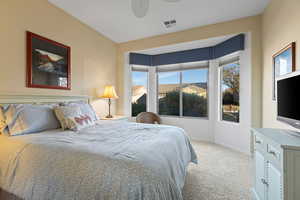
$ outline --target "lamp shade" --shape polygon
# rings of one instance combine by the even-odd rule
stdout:
[[[114,86],[108,85],[110,86],[105,86],[104,93],[101,97],[102,98],[106,98],[115,99],[119,98],[116,93]]]

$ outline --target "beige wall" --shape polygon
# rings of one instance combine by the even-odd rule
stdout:
[[[251,32],[252,40],[252,98],[252,125],[258,127],[261,125],[261,109],[262,111],[261,102],[261,57],[262,53],[261,48],[261,16],[253,16],[255,17],[250,17],[227,22],[210,25],[191,29],[179,32],[162,35],[139,40],[122,43],[118,46],[117,63],[117,76],[118,92],[122,98],[124,95],[124,69],[124,53],[131,51],[135,51],[169,45],[197,40],[208,39],[208,38],[244,32]],[[117,107],[119,113],[122,114],[123,112],[124,99],[120,98]]]
[[[50,4],[47,0],[0,0],[0,43],[1,47],[0,54],[0,93],[5,94],[9,93],[20,94],[35,94],[58,95],[82,95],[80,94],[90,95],[96,97],[96,88],[103,88],[105,84],[115,84],[116,62],[116,57],[117,45],[113,42],[98,33],[66,13]],[[26,50],[25,31],[27,30],[67,45],[71,47],[72,79],[72,91],[61,90],[41,89],[25,88]],[[96,106],[100,109],[98,112],[103,112],[105,102],[99,101]]]
[[[263,107],[263,127],[284,128],[292,128],[276,120],[276,102],[272,100],[272,55],[293,41],[298,42],[300,39],[300,0],[272,0],[268,7],[266,9],[263,15],[262,19],[263,29],[262,33],[263,43],[263,101],[262,99]],[[296,58],[296,63],[300,62],[300,52],[298,47],[297,49]],[[299,64],[296,64],[298,69],[300,69]],[[299,43],[296,44],[299,48]]]

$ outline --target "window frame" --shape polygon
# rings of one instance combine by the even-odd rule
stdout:
[[[186,69],[183,68],[179,70],[175,70],[165,71],[160,72],[156,71],[156,86],[157,84],[156,91],[156,95],[157,113],[158,115],[163,117],[178,118],[196,119],[209,120],[210,107],[209,104],[209,80],[210,68],[209,66],[210,64],[208,60],[208,66],[203,67],[201,66],[196,68]],[[193,70],[198,70],[201,69],[207,69],[207,90],[206,88],[207,94],[207,116],[205,117],[199,117],[187,116],[183,116],[183,91],[182,93],[183,85],[183,73],[184,71]],[[179,84],[180,88],[179,99],[179,116],[171,115],[160,115],[159,112],[159,73],[164,73],[167,72],[179,72]]]
[[[218,120],[223,123],[227,123],[235,125],[240,125],[241,121],[240,119],[241,115],[240,95],[241,91],[241,73],[240,75],[241,69],[240,71],[241,58],[240,54],[232,56],[229,57],[225,56],[225,57],[218,60],[219,61],[218,64],[218,95],[219,99],[218,106],[219,112],[218,110],[219,115]],[[239,95],[239,122],[224,120],[223,117],[223,94],[222,90],[223,72],[223,68],[228,65],[231,64],[235,64],[233,63],[238,63],[239,65],[239,80],[240,78],[239,85],[239,90],[240,88]],[[221,61],[222,59],[225,64],[221,64]]]
[[[130,101],[132,100],[132,97],[133,93],[132,95],[133,79],[133,72],[143,72],[147,73],[147,79],[146,83],[147,81],[146,88],[147,93],[146,102],[146,111],[144,112],[148,112],[149,110],[149,67],[147,66],[131,65],[130,70],[131,82],[130,97]],[[132,107],[132,102],[130,102],[130,106],[131,106],[130,111],[132,119],[133,118],[137,117],[135,116],[133,116]],[[141,69],[138,69],[139,68]]]

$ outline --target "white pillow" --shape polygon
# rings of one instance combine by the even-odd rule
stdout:
[[[43,105],[21,104],[10,104],[7,108],[2,110],[5,118],[6,127],[8,130],[10,136],[20,135],[32,133],[39,132],[52,129],[56,129],[60,127],[60,125],[53,111],[53,105]]]
[[[58,106],[54,108],[54,111],[61,124],[61,126],[63,130],[69,129],[74,131],[78,131],[82,129],[90,126],[95,125],[95,122],[90,115],[82,113],[80,107],[74,106]]]
[[[1,105],[0,108],[0,135],[3,134],[8,134],[6,121],[5,118],[3,111],[3,107]]]
[[[96,113],[92,106],[88,103],[81,101],[77,101],[79,102],[74,102],[67,105],[72,106],[78,106],[80,108],[83,115],[87,115],[91,117],[92,119],[92,120],[96,121],[100,119],[99,118]]]

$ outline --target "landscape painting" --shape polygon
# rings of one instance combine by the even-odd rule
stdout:
[[[59,43],[30,32],[27,32],[27,87],[41,88],[60,89],[71,89],[70,76],[71,76],[70,57],[70,47]]]
[[[294,42],[281,50],[273,56],[273,100],[276,100],[276,79],[281,76],[292,72],[295,71],[296,67],[295,56],[296,47],[296,43]]]

